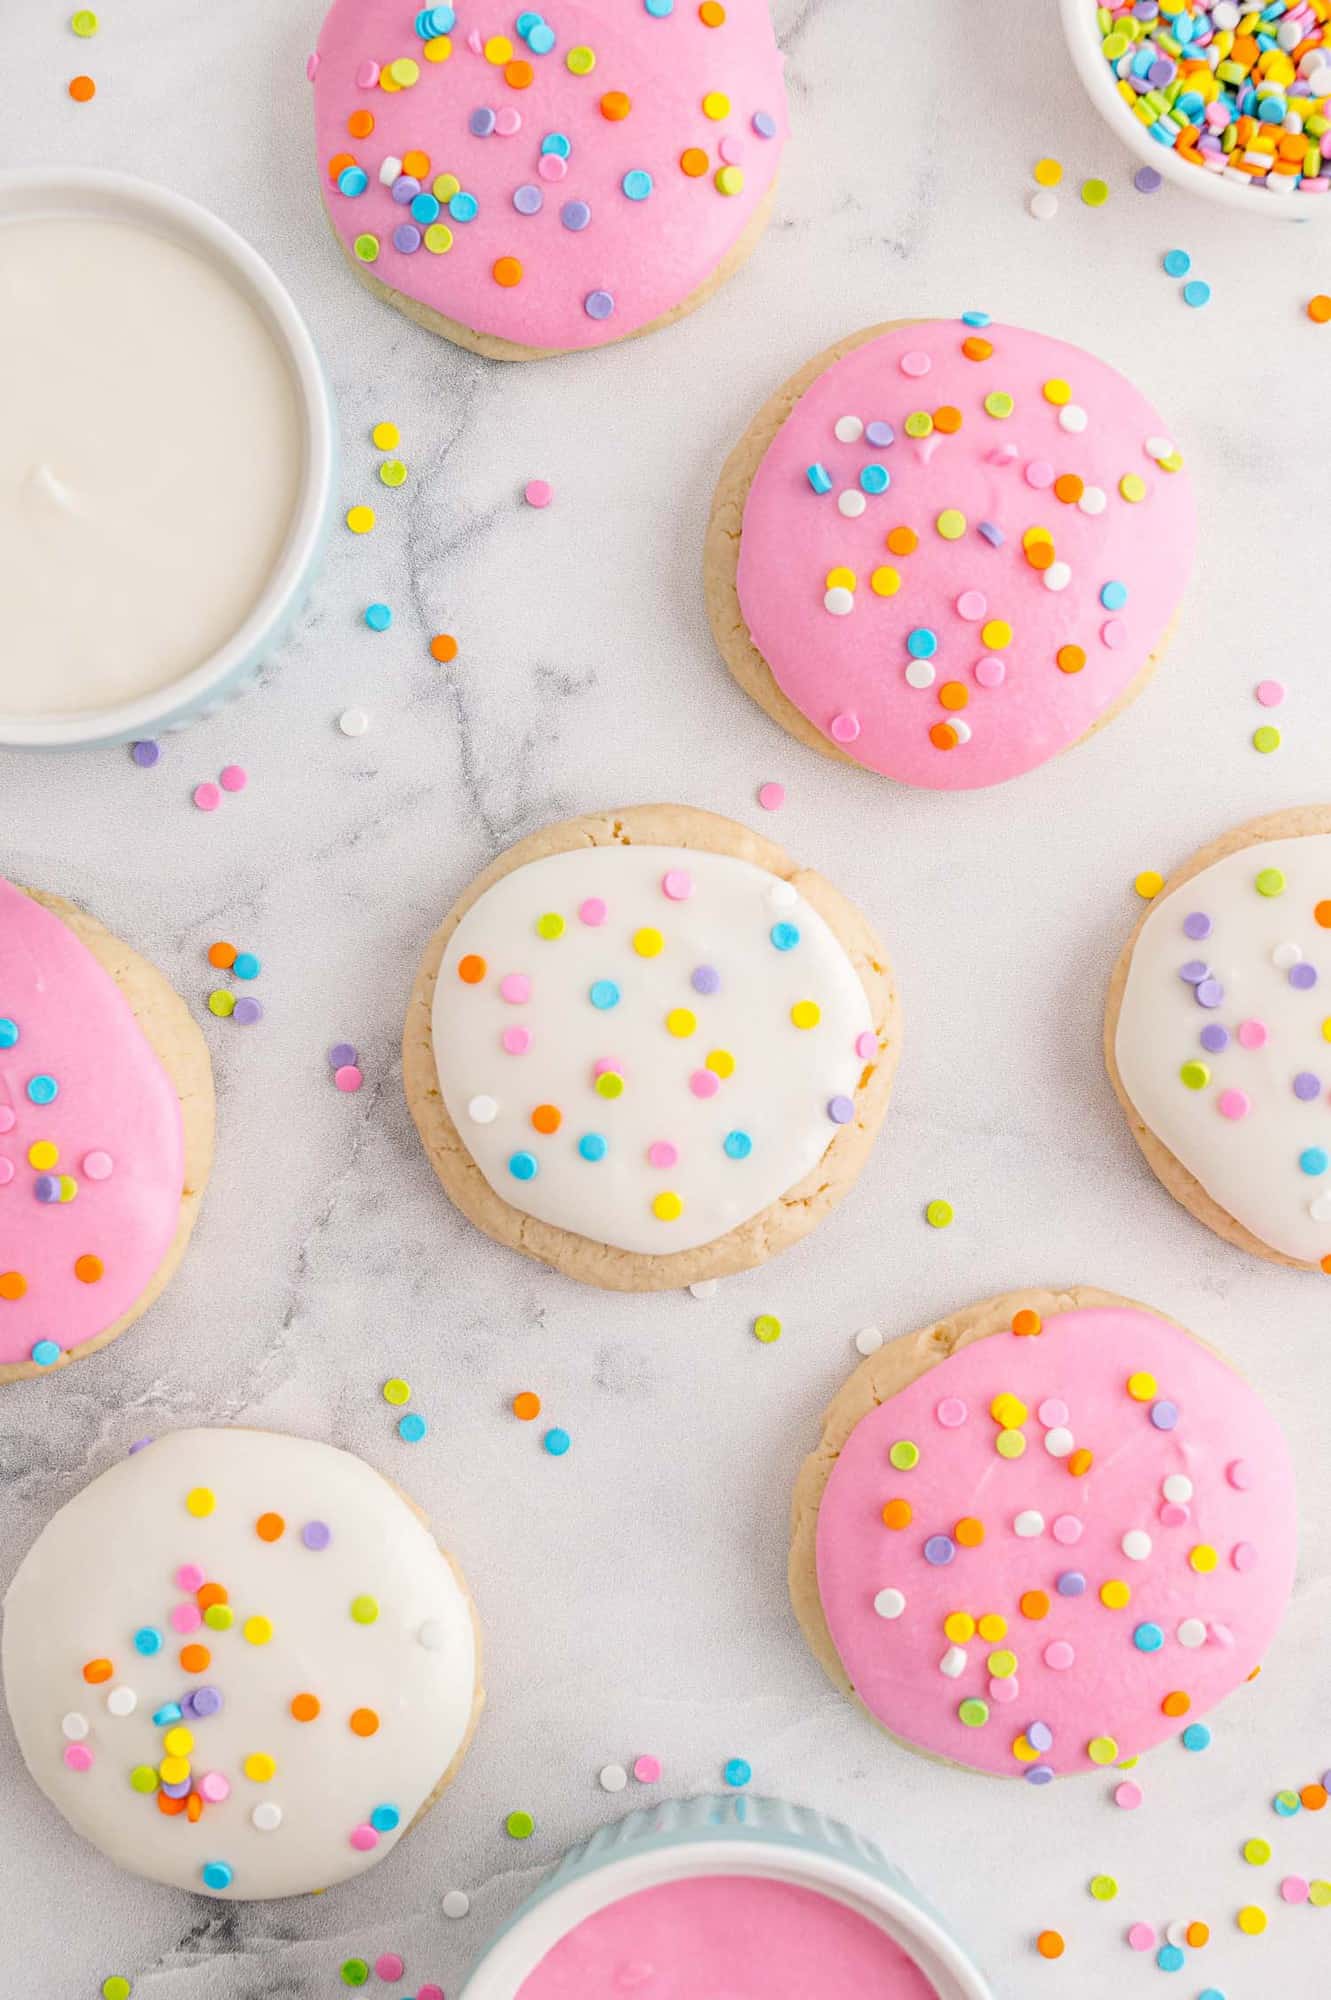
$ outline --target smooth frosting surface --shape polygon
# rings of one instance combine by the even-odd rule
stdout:
[[[0,311],[5,329],[5,367],[0,377],[0,577],[7,633],[0,654],[0,714],[66,715],[149,693],[197,667],[236,633],[257,602],[277,562],[294,510],[301,463],[301,428],[294,387],[278,347],[251,305],[221,271],[192,252],[133,223],[70,214],[0,222]]]
[[[541,12],[474,0],[415,13],[407,0],[334,0],[312,59],[320,180],[337,234],[382,283],[475,331],[541,350],[594,347],[642,328],[693,295],[736,245],[773,183],[787,131],[783,69],[765,0],[554,0]],[[423,36],[433,15],[453,23],[448,32]]]
[[[431,1035],[446,1110],[491,1187],[513,1206],[559,1227],[623,1250],[664,1254],[712,1242],[775,1201],[814,1168],[840,1125],[854,1117],[854,1092],[877,1047],[869,1004],[855,967],[829,926],[792,885],[756,865],[724,854],[634,843],[549,855],[507,873],[476,901],[449,940],[436,984]]]
[[[1115,370],[1071,344],[1013,327],[940,320],[900,325],[833,362],[798,400],[758,467],[744,509],[737,584],[745,623],[780,688],[818,730],[865,767],[914,785],[957,790],[993,784],[1033,768],[1086,733],[1136,678],[1163,637],[1188,579],[1196,536],[1192,487],[1165,423],[1147,401]]]
[[[643,2000],[814,2000],[845,2000],[857,1991],[876,2000],[935,2000],[936,1989],[892,1937],[854,1909],[802,1886],[756,1877],[735,1875],[691,1878],[662,1884],[620,1899],[586,1919],[559,1941],[518,1989],[517,2000],[596,2000],[629,1992]]]
[[[1223,1208],[1262,1242],[1295,1259],[1315,1264],[1331,1254],[1331,834],[1264,841],[1215,862],[1151,908],[1134,946],[1115,1036],[1115,1055],[1123,1087],[1145,1123]]]
[[[131,1308],[161,1265],[175,1236],[183,1188],[184,1139],[178,1094],[116,983],[59,917],[0,877],[0,1364],[49,1359],[98,1335]]]
[[[96,1479],[54,1517],[28,1553],[5,1597],[3,1670],[10,1715],[29,1771],[74,1828],[126,1869],[187,1890],[264,1899],[322,1888],[369,1867],[396,1843],[464,1743],[476,1691],[476,1646],[467,1599],[450,1565],[404,1497],[360,1459],[318,1442],[240,1428],[178,1431],[146,1445]]]
[[[1288,1451],[1274,1419],[1246,1382],[1191,1336],[1142,1309],[1084,1308],[1050,1317],[1036,1336],[1002,1333],[965,1346],[862,1418],[839,1455],[822,1500],[817,1525],[817,1584],[830,1635],[859,1699],[891,1732],[918,1748],[979,1770],[1035,1779],[1114,1764],[1190,1727],[1259,1666],[1290,1596],[1296,1553],[1295,1491]]]

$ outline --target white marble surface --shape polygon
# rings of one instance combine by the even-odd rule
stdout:
[[[239,1420],[322,1435],[362,1451],[425,1502],[471,1575],[489,1631],[490,1710],[451,1796],[381,1869],[322,1899],[272,1906],[193,1901],[135,1881],[72,1842],[0,1733],[0,1990],[79,2000],[119,1968],[152,2000],[332,1995],[344,1952],[407,1941],[408,1989],[433,1976],[453,1999],[488,1930],[560,1849],[635,1802],[597,1791],[599,1765],[655,1750],[676,1793],[713,1786],[727,1754],[747,1755],[761,1787],[845,1816],[893,1848],[971,1939],[1005,1998],[1151,1994],[1157,1972],[1118,1942],[1128,1920],[1207,1917],[1217,1941],[1169,1990],[1313,1996],[1331,1916],[1278,1904],[1277,1873],[1331,1874],[1331,1815],[1280,1824],[1266,1802],[1331,1763],[1323,1690],[1331,1491],[1322,1407],[1330,1294],[1317,1280],[1246,1260],[1191,1222],[1149,1177],[1114,1106],[1097,1051],[1103,981],[1137,906],[1130,881],[1253,813],[1326,795],[1331,695],[1325,664],[1327,395],[1331,337],[1301,315],[1307,294],[1331,286],[1331,233],[1283,230],[1170,193],[1145,201],[1063,62],[1053,0],[778,0],[797,126],[770,235],[744,274],[700,314],[650,342],[515,372],[437,344],[359,290],[321,220],[303,72],[319,0],[105,0],[100,38],[74,42],[62,0],[15,0],[0,9],[0,162],[100,162],[162,179],[210,203],[270,257],[308,315],[341,404],[346,501],[374,497],[382,525],[369,540],[338,534],[311,615],[262,690],[171,744],[151,774],[119,752],[0,759],[5,871],[84,900],[203,1003],[207,942],[226,934],[263,956],[258,1029],[205,1020],[221,1090],[218,1168],[191,1254],[165,1301],[109,1354],[1,1399],[0,1581],[52,1510],[140,1434],[184,1422]],[[1120,1815],[1098,1777],[1039,1793],[934,1768],[891,1746],[829,1689],[794,1632],[782,1581],[789,1483],[865,1321],[892,1332],[1012,1283],[1079,1279],[1146,1298],[1210,1338],[1247,1370],[1286,1420],[1301,1474],[1305,1545],[1297,1600],[1260,1685],[1233,1698],[1204,1758],[1165,1746],[1145,1766],[1146,1807]],[[561,814],[665,796],[761,822],[872,911],[895,952],[907,1008],[906,1058],[882,1142],[857,1191],[820,1235],[708,1301],[589,1294],[472,1234],[438,1193],[402,1103],[396,1042],[416,954],[439,913],[497,847]],[[733,688],[710,647],[697,583],[702,525],[720,456],[767,392],[812,351],[871,319],[979,306],[1084,342],[1133,374],[1168,414],[1198,478],[1204,550],[1176,642],[1146,698],[1089,746],[1003,791],[946,797],[896,790],[799,750]],[[1037,225],[1024,210],[1031,162],[1046,151],[1113,184],[1111,205]],[[433,1426],[426,1445],[401,1446],[376,1388],[390,1371],[407,1373]],[[1252,683],[1274,671],[1291,684],[1280,754],[1254,754]],[[505,1413],[509,1396],[532,1385],[575,1442],[559,1463]],[[367,427],[382,415],[399,423],[411,481],[396,496],[377,489]],[[1216,289],[1205,313],[1184,310],[1157,260],[1179,242]],[[362,1048],[369,1087],[352,1099],[330,1088],[323,1049],[344,1036]],[[190,788],[234,759],[251,784],[210,818],[191,809]],[[1239,1938],[1232,1912],[1251,1896],[1273,1908],[1265,1939]],[[1051,1922],[1071,1939],[1060,1966],[1034,1960],[1028,1938]],[[448,1926],[438,1898],[458,1882],[477,1892],[473,1916]],[[556,506],[538,516],[516,498],[533,474],[555,482]],[[462,638],[457,667],[436,668],[424,643],[440,627]],[[778,820],[758,813],[754,787],[774,775],[790,787]],[[1277,1847],[1259,1881],[1236,1851],[1257,1830]],[[395,605],[392,634],[370,636],[357,614],[374,597]],[[501,1830],[511,1806],[535,1812],[537,1837],[519,1848]],[[1106,1868],[1124,1885],[1112,1909],[1091,1903],[1084,1882]],[[86,66],[100,81],[94,105],[73,107],[64,80]],[[958,1209],[949,1232],[927,1230],[920,1208],[940,1192]],[[749,1337],[755,1310],[785,1320],[776,1348]],[[358,742],[334,727],[349,703],[373,717]]]

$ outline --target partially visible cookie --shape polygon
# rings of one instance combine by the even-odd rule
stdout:
[[[1256,819],[1210,843],[1172,875],[1141,918],[1111,977],[1105,1021],[1105,1055],[1109,1074],[1139,1146],[1164,1187],[1201,1222],[1238,1247],[1273,1261],[1331,1273],[1331,807],[1309,805]]]
[[[1248,1384],[1195,1336],[1145,1306],[1081,1286],[1064,1292],[1023,1291],[988,1300],[886,1345],[858,1366],[827,1412],[821,1442],[798,1476],[792,1515],[790,1594],[807,1642],[833,1681],[909,1748],[986,1773],[1044,1781],[1118,1763],[1189,1727],[1255,1672],[1280,1623],[1295,1575],[1297,1518],[1291,1457],[1275,1420]]]
[[[0,1381],[35,1375],[98,1350],[131,1325],[165,1287],[184,1254],[210,1170],[214,1127],[214,1087],[206,1042],[184,1003],[156,968],[84,912],[59,897],[20,888],[0,878]]]
[[[501,855],[459,899],[426,948],[408,1010],[403,1049],[405,1092],[431,1163],[452,1200],[491,1237],[586,1282],[621,1291],[671,1288],[747,1269],[799,1239],[832,1209],[860,1172],[885,1111],[901,1035],[887,955],[867,921],[832,885],[741,825],[691,807],[643,806],[552,825]]]

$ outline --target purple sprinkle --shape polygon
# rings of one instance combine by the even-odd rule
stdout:
[[[489,107],[481,106],[474,109],[469,116],[468,125],[470,133],[474,136],[482,138],[490,136],[494,131],[496,123],[496,113]]]
[[[589,204],[580,199],[573,199],[566,202],[561,206],[560,217],[563,227],[572,232],[580,232],[588,226],[591,220],[591,210]],[[590,298],[587,303],[587,310],[591,311]],[[603,296],[592,293],[591,297]]]
[[[1029,1725],[1025,1733],[1030,1746],[1040,1752],[1044,1752],[1050,1749],[1053,1743],[1053,1734],[1048,1725],[1041,1721],[1036,1721]]]
[[[885,449],[895,441],[895,431],[891,424],[882,420],[873,420],[866,426],[865,439],[872,446]]]
[[[40,1174],[34,1184],[34,1195],[39,1202],[49,1205],[60,1201],[60,1182],[58,1177],[50,1174]]]
[[[1212,1054],[1222,1053],[1227,1047],[1230,1039],[1229,1032],[1220,1023],[1208,1023],[1202,1029],[1200,1039],[1202,1047]]]
[[[146,1448],[154,1441],[152,1438],[144,1438],[136,1441],[129,1447],[129,1455],[134,1455]]]
[[[191,1780],[187,1779],[175,1784],[162,1782],[161,1789],[165,1795],[174,1799],[184,1797],[191,1791]]]
[[[1185,936],[1194,941],[1202,941],[1209,937],[1212,931],[1212,919],[1204,912],[1192,912],[1185,918],[1183,926]]]
[[[999,547],[1004,544],[1005,538],[1002,530],[994,523],[987,521],[981,521],[978,525],[978,530],[982,537],[994,547]]]
[[[721,989],[721,980],[719,972],[711,965],[703,965],[695,968],[691,976],[691,985],[696,992],[707,995],[714,994]]]
[[[1323,1773],[1321,1781],[1325,1789],[1331,1792],[1331,1771]]]
[[[1195,987],[1195,997],[1199,1005],[1209,1009],[1215,1008],[1221,1005],[1225,996],[1223,985],[1213,977],[1206,977]]]
[[[1055,1774],[1051,1768],[1039,1764],[1028,1766],[1024,1774],[1027,1782],[1037,1786],[1043,1786],[1053,1782]]]
[[[131,752],[132,758],[136,765],[142,768],[152,768],[159,760],[162,753],[160,744],[151,738],[134,742]]]
[[[205,1685],[195,1689],[190,1697],[192,1712],[196,1718],[206,1718],[219,1712],[223,1704],[220,1692],[212,1686]]]
[[[599,289],[588,293],[584,301],[584,308],[588,316],[598,321],[606,320],[614,313],[615,301],[613,295],[605,290]]]
[[[1293,1089],[1295,1096],[1302,1101],[1311,1102],[1320,1095],[1321,1085],[1318,1076],[1310,1072],[1299,1072],[1293,1080]]]
[[[262,1018],[263,1010],[261,1003],[252,997],[246,996],[236,1000],[231,1019],[239,1025],[252,1025]]]
[[[1152,1405],[1150,1413],[1151,1423],[1160,1431],[1171,1431],[1178,1425],[1180,1413],[1177,1406],[1169,1400],[1161,1399]]]
[[[827,1107],[827,1113],[832,1122],[842,1125],[852,1122],[854,1115],[854,1104],[852,1099],[843,1095],[838,1095],[829,1100]]]
[[[178,1705],[182,1719],[194,1720],[196,1715],[195,1700],[195,1691],[191,1690],[183,1694]]]
[[[955,1543],[947,1535],[939,1534],[930,1537],[926,1540],[923,1551],[926,1561],[933,1566],[946,1566],[952,1562],[956,1553]]]
[[[335,1069],[350,1066],[359,1066],[358,1052],[354,1046],[346,1043],[339,1043],[331,1047],[327,1053],[328,1064]]]
[[[764,139],[769,140],[776,136],[777,128],[775,119],[767,112],[760,110],[753,114],[752,121],[752,127],[756,134]]]
[[[518,186],[513,195],[513,206],[518,213],[529,216],[539,213],[544,206],[544,196],[540,188],[529,183]]]
[[[1187,983],[1196,986],[1209,976],[1209,968],[1203,960],[1193,960],[1185,963],[1180,969],[1180,978]]]
[[[1163,186],[1163,177],[1155,168],[1145,165],[1138,169],[1134,177],[1134,185],[1138,191],[1144,194],[1154,194]]]
[[[413,223],[404,223],[395,228],[393,234],[393,245],[402,254],[413,254],[420,249],[422,239],[420,229]]]
[[[306,1523],[301,1532],[301,1539],[307,1549],[318,1552],[326,1549],[332,1540],[331,1531],[327,1525],[321,1521],[316,1520]]]
[[[1317,984],[1318,975],[1315,967],[1304,960],[1290,968],[1288,975],[1289,985],[1300,990],[1309,990]]]
[[[407,207],[421,191],[420,181],[411,176],[403,174],[393,183],[391,194],[393,201]]]
[[[1056,1588],[1059,1594],[1066,1597],[1078,1597],[1085,1592],[1087,1585],[1084,1574],[1075,1570],[1061,1572],[1056,1581]]]

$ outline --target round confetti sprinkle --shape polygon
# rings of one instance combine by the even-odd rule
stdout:
[[[662,1766],[660,1760],[653,1755],[645,1754],[636,1760],[633,1767],[634,1778],[640,1783],[649,1784],[659,1782],[662,1775]]]
[[[1254,748],[1264,754],[1269,754],[1280,747],[1282,740],[1281,730],[1273,725],[1261,725],[1253,732],[1252,741]]]
[[[932,1199],[927,1205],[924,1212],[927,1223],[936,1230],[948,1227],[954,1219],[954,1210],[951,1204],[943,1198]]]
[[[1083,182],[1081,189],[1081,198],[1084,204],[1091,207],[1098,207],[1103,205],[1109,200],[1110,190],[1106,182],[1098,178],[1090,178]]]
[[[413,1443],[422,1440],[427,1434],[427,1420],[419,1413],[407,1413],[399,1421],[397,1427],[399,1437],[405,1442]]]
[[[752,1329],[754,1337],[763,1344],[772,1344],[780,1338],[782,1331],[782,1322],[776,1316],[769,1314],[761,1314],[754,1319]]]
[[[748,1761],[740,1757],[733,1757],[726,1762],[723,1773],[724,1781],[728,1786],[738,1789],[747,1786],[751,1781],[753,1775],[751,1766]]]
[[[207,812],[215,811],[221,803],[221,792],[218,786],[210,782],[203,782],[195,788],[192,795],[193,802],[200,811]]]
[[[1039,1933],[1036,1939],[1036,1949],[1040,1956],[1047,1960],[1056,1960],[1062,1956],[1066,1948],[1065,1941],[1061,1934],[1053,1930],[1044,1930]]]
[[[571,1444],[571,1436],[564,1428],[554,1427],[546,1432],[543,1441],[545,1451],[554,1456],[563,1456],[569,1451]]]
[[[1155,870],[1147,870],[1138,874],[1134,882],[1135,892],[1144,900],[1151,900],[1159,894],[1164,885],[1164,876]]]
[[[466,1892],[455,1889],[446,1892],[442,1900],[442,1908],[444,1916],[455,1921],[465,1917],[470,1911],[470,1898]]]
[[[1267,1929],[1268,1919],[1266,1912],[1257,1906],[1248,1905],[1242,1908],[1237,1912],[1236,1923],[1238,1928],[1243,1934],[1253,1936],[1262,1934]]]
[[[1117,1785],[1113,1795],[1115,1804],[1122,1810],[1134,1810],[1141,1806],[1143,1798],[1141,1787],[1133,1781],[1129,1780]]]
[[[364,735],[369,727],[369,716],[363,709],[352,708],[342,711],[338,718],[338,726],[341,733],[348,737],[358,737]]]
[[[142,768],[152,768],[160,759],[162,753],[161,744],[148,738],[134,742],[131,749],[131,755],[135,764]]]
[[[334,1074],[333,1080],[337,1089],[345,1093],[354,1093],[361,1089],[364,1081],[363,1074],[358,1066],[350,1064],[338,1068]]]
[[[452,662],[457,656],[459,648],[457,640],[450,634],[437,634],[429,642],[430,656],[438,662],[446,664]]]
[[[1202,308],[1209,303],[1212,295],[1211,286],[1203,280],[1189,280],[1183,287],[1182,296],[1185,304],[1194,309]]]

